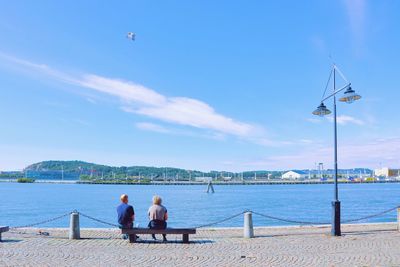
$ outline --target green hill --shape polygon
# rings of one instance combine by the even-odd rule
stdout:
[[[163,167],[132,166],[123,166],[119,167],[102,165],[80,161],[44,161],[27,166],[23,171],[38,172],[58,172],[62,170],[66,173],[77,173],[81,176],[101,177],[108,178],[120,178],[140,176],[145,177],[161,178],[166,177],[172,178],[177,177],[182,178],[186,178],[198,176],[215,176],[214,172],[207,173],[203,173],[199,171],[191,171],[179,168]]]

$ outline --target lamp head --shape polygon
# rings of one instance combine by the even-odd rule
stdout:
[[[361,97],[360,95],[356,94],[354,90],[352,89],[350,85],[349,86],[345,92],[343,97],[340,98],[339,101],[348,103],[349,104],[353,103],[355,101],[360,99]]]
[[[322,101],[321,103],[313,113],[315,115],[322,116],[320,117],[327,115],[329,115],[331,112],[324,104]]]

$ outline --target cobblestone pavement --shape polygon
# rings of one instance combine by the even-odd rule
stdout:
[[[343,237],[330,237],[330,227],[303,227],[255,228],[256,239],[242,239],[242,230],[238,228],[234,229],[214,229],[198,230],[197,234],[191,237],[191,244],[180,244],[181,236],[168,236],[169,242],[151,241],[149,236],[141,236],[141,243],[130,244],[127,240],[122,240],[117,229],[81,229],[81,240],[69,240],[67,229],[44,229],[32,228],[3,233],[3,240],[0,244],[0,266],[180,266],[400,266],[400,235],[395,224],[372,224],[368,225],[346,225],[342,227]]]

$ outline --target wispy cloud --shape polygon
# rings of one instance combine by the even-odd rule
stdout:
[[[155,132],[162,133],[170,133],[172,132],[168,129],[160,125],[152,123],[144,122],[138,122],[140,123],[136,123],[135,125],[138,129],[142,129],[143,130]]]
[[[313,118],[307,118],[306,121],[316,124],[320,123],[323,121],[321,119]]]
[[[97,101],[92,98],[88,97],[87,96],[86,101],[92,104],[97,104]]]
[[[210,131],[200,132],[196,132],[188,129],[184,129],[176,127],[169,127],[162,125],[150,122],[140,122],[135,124],[135,127],[141,130],[152,132],[177,136],[185,136],[190,137],[207,139],[216,140],[225,140],[227,136],[221,133]]]
[[[377,168],[379,165],[397,168],[400,163],[398,156],[398,147],[400,147],[400,138],[396,137],[392,138],[385,138],[375,139],[370,141],[354,140],[350,143],[339,144],[338,153],[339,168],[347,168],[362,167]],[[314,168],[314,162],[322,162],[328,168],[333,168],[333,146],[329,145],[325,146],[321,144],[308,147],[296,152],[277,155],[267,157],[245,163],[244,166],[262,169],[279,169],[283,170],[292,169],[303,169]]]
[[[366,124],[365,121],[355,118],[351,116],[345,115],[341,115],[337,116],[337,123],[342,125],[353,124],[360,125],[364,125]],[[317,118],[307,118],[306,121],[307,121],[314,124],[318,124],[323,122],[324,120]],[[332,116],[328,116],[324,118],[328,120],[328,121],[333,122],[333,118]]]
[[[210,105],[202,101],[187,97],[171,97],[160,94],[154,90],[134,82],[100,76],[91,74],[73,75],[59,71],[43,64],[39,64],[13,57],[0,53],[0,57],[21,67],[38,72],[63,82],[90,89],[117,98],[121,101],[121,108],[123,111],[145,116],[164,122],[206,130],[212,131],[214,136],[228,135],[237,137],[257,144],[269,146],[278,144],[267,138],[262,128],[250,123],[240,121],[219,113]]]
[[[358,52],[359,53],[363,45],[366,31],[366,5],[367,5],[365,0],[343,0],[344,4],[348,17],[351,31],[351,35],[355,46]]]
[[[339,115],[341,116],[337,116],[337,123],[340,124],[344,125],[349,124],[364,125],[365,123],[365,122],[359,119],[357,119],[353,117],[346,115]],[[330,116],[326,118],[332,122],[334,117]]]

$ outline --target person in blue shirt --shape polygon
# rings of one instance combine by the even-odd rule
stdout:
[[[123,193],[120,197],[121,203],[117,208],[118,219],[118,223],[120,228],[130,229],[133,228],[133,222],[135,219],[135,215],[134,210],[132,206],[128,204],[128,195],[124,194]],[[124,235],[123,238],[127,240],[128,235]]]

